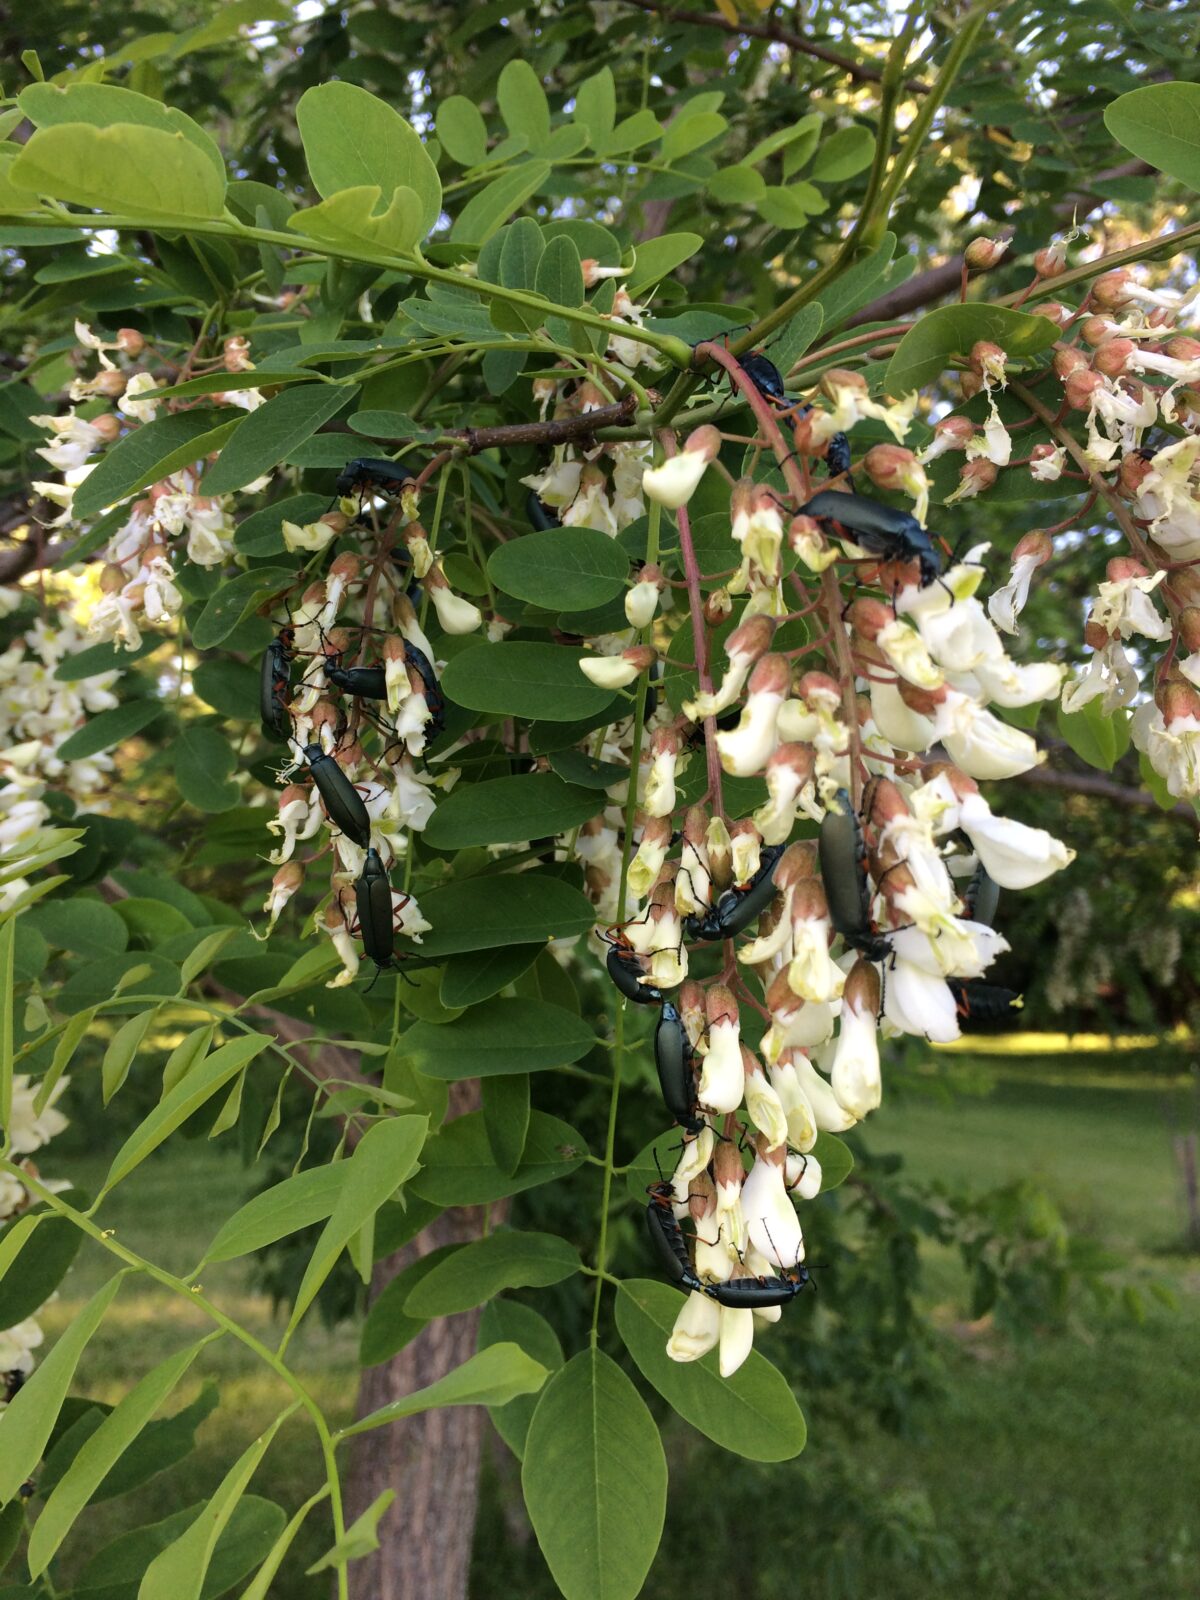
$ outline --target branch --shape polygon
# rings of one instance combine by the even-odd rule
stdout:
[[[597,428],[627,422],[636,412],[637,396],[631,392],[618,403],[594,409],[578,416],[532,423],[504,425],[483,428],[447,429],[439,437],[464,441],[469,454],[474,455],[490,448],[501,448],[535,444],[556,444],[591,436]]]
[[[1127,809],[1145,809],[1156,811],[1163,817],[1182,822],[1194,831],[1200,826],[1195,809],[1182,801],[1169,810],[1162,809],[1152,794],[1147,791],[1128,787],[1099,773],[1081,773],[1036,767],[1017,776],[1017,781],[1028,786],[1079,794],[1105,800]]]
[[[732,22],[719,13],[702,13],[678,8],[658,0],[623,0],[627,4],[648,13],[660,15],[667,24],[672,21],[713,28],[734,35],[758,38],[781,44],[795,51],[835,66],[859,82],[879,82],[882,77],[882,69],[863,63],[857,62],[772,22],[754,23],[740,21]],[[913,93],[928,93],[929,86],[920,79],[906,79],[905,84]]]

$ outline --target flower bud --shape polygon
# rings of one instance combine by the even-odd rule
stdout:
[[[100,371],[88,386],[91,391],[109,398],[118,398],[124,393],[128,380],[127,375],[115,369]]]
[[[968,369],[959,374],[960,392],[964,401],[968,401],[981,392],[984,386],[982,378],[976,373]]]
[[[981,236],[970,241],[964,252],[964,260],[968,270],[973,272],[984,271],[994,267],[1000,262],[1009,248],[1011,241],[1007,239],[991,239]]]
[[[1073,346],[1065,346],[1056,350],[1052,360],[1052,368],[1063,384],[1074,371],[1088,370],[1088,358],[1083,351]]]
[[[721,817],[715,815],[708,824],[705,841],[706,854],[713,883],[718,891],[723,892],[733,885],[733,866],[732,843],[727,826]]]
[[[1034,256],[1034,267],[1039,277],[1045,279],[1057,277],[1065,269],[1067,249],[1066,240],[1059,240],[1038,250]]]
[[[721,587],[710,592],[703,601],[703,613],[706,623],[711,627],[718,627],[731,616],[733,608],[732,597],[726,588]]]
[[[627,593],[625,599],[625,613],[630,625],[640,630],[649,626],[655,616],[661,595],[665,587],[665,581],[660,566],[648,564],[643,567],[638,581]]]
[[[615,689],[625,688],[657,661],[657,656],[652,647],[640,645],[627,649],[617,656],[584,656],[579,663],[580,669],[596,687]]]
[[[1069,408],[1077,410],[1088,410],[1097,391],[1102,390],[1106,387],[1104,378],[1099,372],[1086,369],[1071,371],[1064,383],[1064,395]]]
[[[116,344],[121,352],[132,359],[136,359],[144,351],[146,342],[142,333],[137,329],[127,327],[118,329],[116,336]]]
[[[1138,349],[1133,340],[1121,337],[1113,337],[1103,341],[1096,348],[1092,363],[1094,370],[1109,378],[1124,376],[1130,357]]]
[[[1072,318],[1075,314],[1075,308],[1057,301],[1046,301],[1038,303],[1037,314],[1046,317],[1060,327],[1064,327]]]
[[[980,339],[973,345],[969,355],[969,365],[971,370],[987,381],[995,381],[1003,385],[1005,377],[1006,352],[994,342]]]
[[[119,437],[121,430],[121,425],[117,417],[106,414],[93,419],[89,425],[100,438],[106,442],[112,442]]]
[[[671,509],[677,509],[688,503],[708,465],[719,452],[722,440],[719,431],[711,425],[705,425],[693,431],[686,442],[682,452],[668,459],[660,467],[645,469],[642,480],[643,491],[653,500]]]

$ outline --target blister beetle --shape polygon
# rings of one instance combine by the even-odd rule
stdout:
[[[692,1047],[678,1011],[672,1002],[664,1000],[654,1039],[656,1070],[665,1107],[675,1122],[691,1134],[698,1134],[706,1125],[706,1119],[699,1113]]]
[[[423,650],[406,639],[404,643],[405,664],[416,671],[421,678],[424,694],[430,713],[428,728],[431,735],[438,735],[444,730],[446,702],[434,667]]]
[[[721,1283],[706,1282],[700,1279],[692,1264],[685,1236],[673,1209],[673,1187],[668,1181],[651,1186],[646,1216],[648,1232],[671,1281],[686,1291],[702,1293],[720,1305],[732,1309],[764,1309],[785,1304],[805,1288],[810,1280],[808,1269],[798,1264],[791,1273],[770,1277],[748,1277]]]
[[[646,1213],[647,1227],[650,1237],[671,1281],[687,1291],[703,1293],[705,1286],[696,1273],[691,1261],[685,1237],[673,1210],[673,1185],[665,1181],[649,1186],[650,1199]]]
[[[1012,1012],[1021,1008],[1022,998],[1018,993],[1000,985],[995,985],[976,979],[948,978],[947,982],[955,1001],[960,1027],[965,1032],[979,1031],[980,1027],[1007,1020]]]
[[[294,630],[285,627],[267,647],[262,660],[260,682],[260,715],[264,734],[277,739],[285,739],[290,726],[287,706],[290,693],[292,654]]]
[[[712,942],[732,938],[750,925],[769,905],[775,893],[773,882],[774,872],[786,848],[783,844],[764,847],[760,855],[760,867],[745,888],[731,888],[722,894],[716,904],[700,914],[688,913],[683,924],[685,938]]]
[[[394,950],[393,904],[390,877],[376,849],[369,847],[362,871],[355,884],[356,913],[365,956],[375,964],[378,972],[399,966]]]
[[[316,743],[305,747],[303,754],[329,817],[336,827],[361,848],[366,849],[370,841],[370,819],[361,796],[337,762]]]
[[[829,807],[820,825],[818,840],[819,868],[833,927],[847,943],[871,961],[883,961],[893,953],[890,939],[873,928],[871,920],[871,891],[866,869],[866,849],[861,827],[848,793],[839,789],[835,805]]]
[[[335,492],[338,497],[349,497],[357,491],[363,493],[373,489],[388,495],[399,494],[406,483],[414,481],[415,476],[410,469],[399,463],[383,458],[354,458],[342,468],[335,482]]]
[[[639,979],[646,974],[637,953],[628,945],[612,942],[606,957],[606,969],[615,986],[625,998],[640,1004],[662,1004],[665,998],[662,989],[654,985],[640,983]]]
[[[325,677],[331,684],[354,697],[381,700],[386,698],[385,672],[383,667],[359,667],[345,668],[330,664],[327,660],[324,670]]]
[[[536,532],[560,527],[561,523],[556,514],[541,501],[536,491],[531,487],[525,501],[525,512],[527,520]]]
[[[966,916],[970,920],[992,927],[998,907],[1000,891],[999,887],[980,863],[970,881],[964,899]]]
[[[917,561],[922,588],[939,581],[941,573],[941,557],[930,534],[912,514],[883,504],[858,494],[847,494],[834,490],[822,490],[800,508],[800,514],[838,523],[852,542],[884,561]]]

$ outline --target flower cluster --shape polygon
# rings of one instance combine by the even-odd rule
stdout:
[[[68,1120],[56,1106],[70,1079],[61,1076],[42,1104],[38,1104],[41,1085],[23,1074],[16,1074],[13,1083],[10,1147],[13,1158],[24,1158],[20,1163],[24,1173],[52,1190],[68,1188],[68,1182],[45,1180],[31,1158],[68,1125]],[[22,1385],[35,1364],[35,1353],[45,1338],[36,1313],[9,1328],[0,1328],[0,1411]],[[0,1173],[0,1234],[33,1203],[29,1190],[18,1178]]]

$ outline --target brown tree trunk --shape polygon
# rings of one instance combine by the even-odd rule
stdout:
[[[435,1410],[359,1436],[355,1442],[347,1493],[348,1524],[389,1487],[397,1496],[379,1526],[380,1548],[348,1568],[353,1600],[466,1600],[476,1511],[481,1448],[487,1421],[483,1408],[471,1406]],[[441,1378],[474,1354],[480,1314],[478,1310],[436,1320],[390,1361],[363,1371],[356,1414],[363,1416]],[[443,1245],[468,1241],[482,1234],[483,1208],[455,1208],[441,1215],[408,1246],[376,1265],[371,1288],[372,1299],[413,1260]],[[479,1105],[478,1083],[457,1084],[452,1092],[452,1114],[463,1114]],[[493,1222],[499,1208],[490,1208]]]

